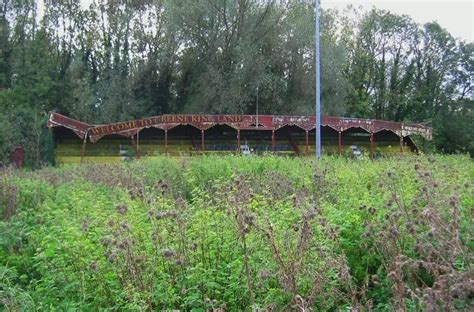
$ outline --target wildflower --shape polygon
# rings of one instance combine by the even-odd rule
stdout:
[[[456,196],[452,196],[449,201],[450,206],[454,207],[456,206],[458,202],[458,198]]]
[[[147,216],[150,220],[151,219],[156,215],[156,211],[155,210],[151,210],[147,212]]]
[[[118,213],[122,215],[126,214],[128,210],[128,206],[125,204],[120,204],[116,206],[116,210],[117,212]]]
[[[434,307],[436,303],[435,295],[434,292],[432,288],[426,288],[423,297],[423,299],[426,305],[429,305],[430,307]],[[429,311],[434,311],[434,308],[431,310]]]
[[[390,229],[390,233],[393,238],[394,238],[398,237],[399,233],[396,227],[394,226],[393,225]]]
[[[179,197],[176,201],[176,205],[177,203],[178,207],[182,208],[186,208],[186,201],[181,197]]]
[[[167,212],[163,211],[158,211],[157,213],[156,211],[155,218],[159,220],[165,218],[167,216]]]
[[[254,217],[250,215],[246,215],[244,218],[244,222],[249,225],[252,225],[254,222]]]
[[[114,251],[110,253],[107,256],[107,260],[112,263],[114,262],[117,256],[117,253]]]
[[[372,275],[371,277],[372,281],[375,285],[379,284],[379,280],[380,282],[378,275]]]
[[[126,221],[122,221],[120,224],[120,229],[125,232],[128,231],[132,230],[131,229],[131,228],[130,224]]]
[[[306,213],[306,218],[308,218],[310,220],[315,218],[317,214],[317,212],[315,208],[309,208]]]
[[[176,265],[179,266],[183,265],[184,264],[184,260],[180,259],[176,259],[175,262]]]
[[[82,230],[85,232],[87,232],[89,228],[89,218],[87,216],[83,219],[82,224]]]
[[[162,252],[164,258],[169,260],[170,259],[173,257],[174,257],[175,253],[173,250],[169,249],[164,249]]]
[[[155,187],[157,190],[161,190],[162,195],[165,195],[167,192],[169,188],[169,186],[165,181],[161,180],[159,180]]]
[[[117,248],[118,248],[122,250],[124,249],[131,244],[130,240],[126,239],[120,241],[118,241],[117,246]]]
[[[103,237],[101,240],[102,245],[104,245],[106,247],[110,245],[111,245],[112,241],[111,237],[109,236],[105,236],[107,237]]]
[[[428,236],[429,238],[433,238],[436,232],[436,228],[432,227],[430,232],[428,232]]]
[[[326,224],[326,219],[324,218],[320,218],[319,222],[321,226],[325,226]]]
[[[411,222],[407,222],[406,227],[408,231],[410,234],[414,234],[416,233],[416,229],[413,223]]]
[[[368,208],[370,209],[368,210],[371,215],[374,215],[376,211],[377,210],[373,207],[370,207],[372,208]]]
[[[264,270],[260,271],[258,275],[260,280],[262,280],[262,281],[267,279],[271,277],[272,275],[273,274],[269,271],[267,270]]]
[[[90,269],[96,271],[98,269],[98,265],[97,261],[93,261],[92,263],[91,261],[90,268]]]
[[[137,256],[136,255],[135,260],[137,263],[141,263],[145,261],[146,259],[146,257],[144,256]]]
[[[178,213],[176,211],[172,210],[167,212],[167,216],[172,218],[176,218],[178,217]]]
[[[392,271],[386,276],[390,279],[393,280],[395,280],[397,276],[396,272]]]

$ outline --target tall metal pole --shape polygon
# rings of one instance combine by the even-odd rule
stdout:
[[[258,130],[259,125],[258,114],[258,108],[259,92],[258,94],[259,89],[257,85],[256,90],[256,126]]]
[[[315,0],[314,10],[315,16],[315,57],[316,79],[315,83],[316,85],[316,155],[317,159],[321,159],[321,119],[320,96],[320,18],[319,14],[320,10],[320,0]]]

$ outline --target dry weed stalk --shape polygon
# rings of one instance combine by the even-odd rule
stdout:
[[[390,198],[386,206],[394,212],[385,215],[385,223],[373,220],[369,227],[369,234],[375,244],[376,251],[379,255],[387,272],[388,279],[392,281],[393,305],[396,310],[406,311],[408,298],[422,306],[425,311],[449,311],[455,308],[453,304],[456,299],[468,300],[474,296],[473,256],[467,245],[470,240],[471,229],[464,231],[465,237],[461,237],[461,217],[459,199],[457,195],[449,195],[441,182],[434,179],[430,172],[422,169],[420,165],[416,163],[415,170],[422,185],[421,190],[411,203],[406,203],[403,197],[403,191],[398,179],[393,173],[388,172],[388,178],[384,185],[390,191]]]

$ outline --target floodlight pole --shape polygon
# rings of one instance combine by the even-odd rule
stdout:
[[[316,155],[317,159],[321,159],[321,118],[320,95],[320,58],[320,0],[306,0],[305,2],[309,3],[314,1],[315,25],[315,66],[316,76],[315,83],[316,91],[315,89],[316,97],[316,101],[315,105],[316,110],[315,114],[316,120]],[[265,0],[261,1],[262,3],[267,1],[274,2],[269,0]]]
[[[317,159],[321,159],[321,118],[320,95],[320,14],[320,0],[314,0],[315,2],[314,8],[315,18],[315,63],[316,77],[315,81],[316,93],[316,128],[316,155]]]
[[[259,92],[258,94],[259,89],[257,85],[256,90],[256,128],[258,129],[259,125],[258,114],[259,116],[258,108]]]

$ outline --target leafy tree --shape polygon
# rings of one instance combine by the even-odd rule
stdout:
[[[42,150],[50,136],[44,129],[47,112],[53,110],[90,123],[102,123],[169,113],[255,113],[258,93],[259,112],[263,114],[313,114],[315,70],[314,65],[314,15],[312,6],[296,2],[282,5],[271,2],[264,4],[249,0],[204,0],[196,1],[174,0],[95,0],[87,9],[76,0],[46,0],[42,17],[38,13],[38,1],[3,0],[0,19],[0,158],[5,160],[11,148],[17,145],[26,147],[29,165],[41,165],[47,158]],[[322,12],[321,55],[323,113],[329,115],[374,118],[402,121],[431,123],[435,129],[437,147],[447,152],[467,151],[472,144],[470,121],[473,97],[473,44],[456,40],[436,22],[420,26],[409,17],[375,9],[365,13],[350,8],[342,12],[328,10]]]

